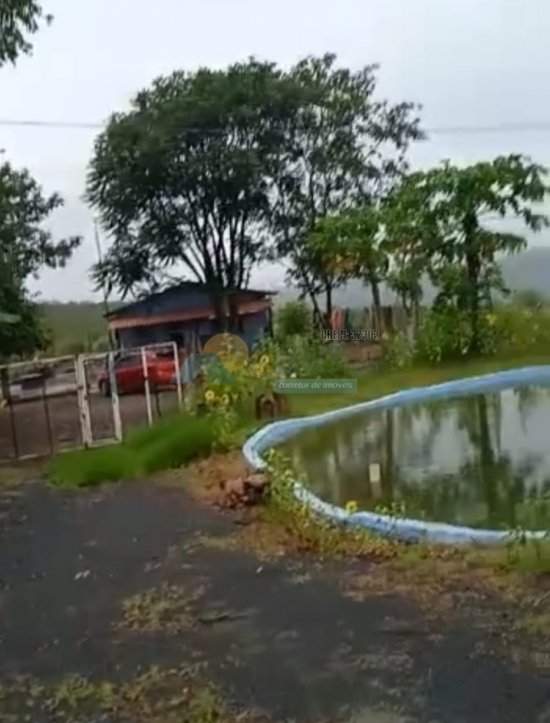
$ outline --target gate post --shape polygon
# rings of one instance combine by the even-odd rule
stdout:
[[[114,364],[114,353],[109,351],[108,356],[109,383],[111,392],[111,398],[113,413],[114,430],[116,441],[121,442],[123,438],[122,425],[120,410],[119,397],[115,371]]]
[[[77,397],[83,447],[87,448],[91,446],[92,442],[91,420],[86,376],[83,356],[79,355],[74,359],[77,391]]]
[[[145,347],[141,347],[141,359],[144,382],[144,387],[146,402],[146,406],[148,422],[150,427],[153,423],[153,416],[151,403],[150,384],[148,369],[147,356]]]
[[[177,391],[178,407],[181,412],[182,409],[183,397],[182,390],[182,386],[181,371],[179,361],[179,357],[177,344],[174,341],[173,346],[174,364],[176,375],[176,385]]]

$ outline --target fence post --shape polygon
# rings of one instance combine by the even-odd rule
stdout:
[[[183,400],[182,387],[181,372],[179,362],[178,348],[176,343],[173,343],[174,362],[176,373],[176,383],[177,391],[178,407],[180,411],[182,408]]]
[[[84,447],[87,448],[91,445],[92,441],[91,421],[89,405],[89,399],[87,391],[87,383],[83,357],[80,355],[74,359],[75,369],[75,373],[77,389],[77,399],[79,410],[79,415],[81,430],[82,442]]]
[[[121,442],[123,437],[122,425],[120,411],[119,397],[115,371],[114,366],[114,353],[109,351],[108,356],[109,382],[110,382],[111,397],[113,412],[113,416],[115,437],[119,443]]]
[[[148,371],[147,357],[145,347],[141,347],[141,356],[142,366],[144,381],[144,388],[146,401],[146,405],[148,421],[150,427],[153,423],[153,416],[151,403],[150,386]]]

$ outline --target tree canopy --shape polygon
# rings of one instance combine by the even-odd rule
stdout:
[[[324,281],[313,277],[309,263],[308,237],[318,225],[320,219],[358,207],[376,204],[393,186],[408,168],[406,155],[410,142],[424,138],[417,113],[418,107],[409,102],[393,104],[376,97],[378,65],[368,65],[355,72],[337,65],[335,55],[327,54],[320,58],[310,57],[301,61],[290,70],[290,77],[305,93],[287,135],[284,149],[285,161],[280,168],[281,176],[275,179],[275,213],[274,224],[280,255],[290,257],[289,281],[301,288],[303,296],[309,296],[316,307],[315,294],[326,290]]]
[[[247,285],[253,265],[266,256],[270,206],[270,175],[280,147],[279,139],[287,104],[292,103],[292,92],[280,93],[281,73],[271,64],[251,61],[220,71],[202,69],[195,73],[178,72],[155,81],[151,88],[138,94],[129,112],[112,116],[106,129],[97,140],[88,178],[88,199],[100,212],[103,225],[114,236],[114,242],[103,263],[96,266],[93,276],[97,284],[118,289],[123,295],[158,289],[165,282],[174,283],[168,272],[179,264],[184,274],[209,285],[215,294]]]
[[[320,58],[306,58],[288,71],[253,59],[218,71],[202,69],[194,73],[179,72],[156,80],[150,88],[138,94],[128,112],[114,115],[97,141],[88,177],[87,195],[115,242],[103,261],[92,271],[96,283],[125,294],[136,294],[175,282],[169,271],[179,266],[182,273],[210,285],[217,294],[247,285],[253,266],[263,259],[291,258],[292,278],[306,294],[314,295],[316,290],[304,244],[318,219],[338,209],[368,202],[389,188],[406,167],[405,152],[410,140],[422,137],[411,103],[392,105],[372,99],[376,81],[374,65],[355,73],[337,66],[332,54]]]
[[[0,67],[8,62],[15,63],[20,54],[28,54],[33,50],[29,37],[36,33],[43,22],[49,23],[53,18],[49,15],[45,14],[41,4],[35,0],[2,0],[0,7]]]
[[[548,190],[545,184],[546,169],[525,157],[515,154],[459,168],[447,162],[429,171],[410,174],[395,190],[385,205],[382,217],[387,237],[401,243],[401,249],[423,262],[425,271],[439,292],[435,302],[436,308],[450,308],[462,311],[467,315],[472,330],[471,351],[477,351],[481,342],[480,312],[491,307],[494,293],[508,293],[503,282],[499,261],[500,255],[518,252],[527,246],[523,235],[496,230],[495,221],[511,217],[521,220],[528,229],[536,232],[548,225],[548,218],[536,210],[537,203],[542,202]]]
[[[54,268],[63,267],[81,241],[77,236],[55,242],[49,231],[44,228],[43,224],[53,211],[64,203],[57,194],[45,196],[41,188],[26,170],[16,170],[7,161],[0,165],[0,308],[3,313],[19,317],[18,325],[0,323],[0,349],[3,357],[28,353],[43,346],[46,340],[33,302],[28,296],[25,284],[29,277],[36,277],[42,267]]]

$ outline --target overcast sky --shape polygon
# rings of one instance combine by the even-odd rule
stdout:
[[[34,56],[20,59],[16,68],[0,68],[0,120],[30,120],[103,122],[113,110],[124,110],[133,95],[157,76],[178,68],[193,69],[200,65],[222,66],[252,55],[290,65],[306,54],[338,53],[340,62],[355,68],[375,61],[381,64],[379,94],[394,101],[411,100],[423,104],[423,127],[434,130],[429,140],[412,151],[413,162],[422,167],[446,158],[463,163],[510,152],[523,152],[550,166],[550,3],[545,0],[192,0],[43,0],[44,8],[55,16],[55,22],[37,35]],[[48,192],[59,191],[66,199],[66,207],[52,218],[51,226],[56,234],[83,234],[85,242],[66,270],[44,273],[32,287],[43,299],[78,300],[93,298],[86,272],[95,259],[92,212],[81,202],[86,169],[96,131],[85,129],[58,129],[0,126],[0,145],[14,164],[28,167]],[[443,132],[437,129],[470,126],[497,126],[505,123],[549,123],[545,130],[482,134]],[[264,269],[255,276],[258,283],[280,284],[281,270]],[[550,235],[540,236],[535,243],[550,243]]]

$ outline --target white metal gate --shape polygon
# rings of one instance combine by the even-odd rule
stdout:
[[[135,357],[134,370],[138,371],[142,391],[138,398],[143,399],[145,416],[144,420],[135,420],[135,425],[145,422],[150,426],[154,423],[155,417],[152,393],[156,393],[157,409],[157,416],[161,416],[158,404],[158,389],[151,386],[149,354],[165,350],[173,365],[174,371],[172,388],[176,395],[176,407],[181,410],[183,403],[183,389],[180,371],[181,361],[177,345],[171,342],[99,354],[86,354],[78,356],[77,365],[77,380],[82,438],[85,447],[92,447],[121,441],[126,431],[125,427],[132,425],[132,421],[124,420],[124,401],[126,397],[117,377],[117,364],[119,360]],[[94,409],[99,410],[103,420],[104,435],[94,428]],[[99,380],[108,379],[109,395],[102,396]],[[110,424],[107,424],[105,409],[109,409]],[[135,411],[141,406],[139,402],[133,405]],[[133,395],[134,402],[137,395]]]

